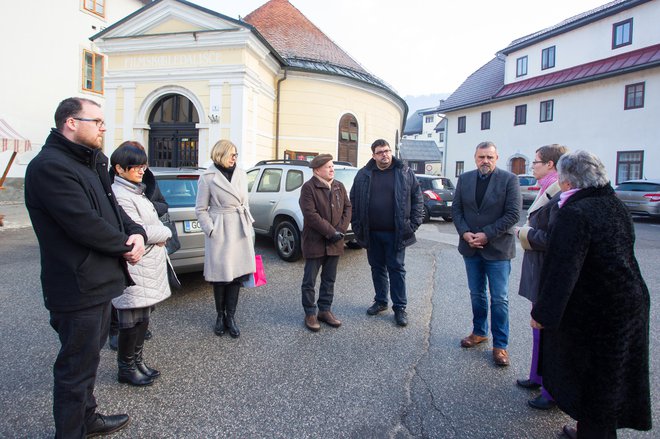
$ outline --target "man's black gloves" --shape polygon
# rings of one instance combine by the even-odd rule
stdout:
[[[340,232],[336,231],[332,237],[329,240],[330,243],[335,243],[339,241],[344,238],[344,234]]]

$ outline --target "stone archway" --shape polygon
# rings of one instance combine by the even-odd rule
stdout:
[[[192,101],[185,96],[175,93],[171,93],[163,96],[155,103],[149,114],[148,121],[150,128],[148,148],[149,152],[149,165],[167,167],[198,167],[199,135],[196,126],[199,122],[199,116],[196,108]]]
[[[513,157],[510,162],[510,166],[511,172],[517,175],[526,174],[527,172],[527,162],[525,158],[521,157]]]

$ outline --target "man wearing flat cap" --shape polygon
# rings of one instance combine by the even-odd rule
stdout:
[[[320,154],[311,161],[309,166],[313,169],[313,176],[302,186],[299,202],[304,217],[304,225],[302,233],[302,252],[305,259],[304,275],[301,287],[302,293],[302,303],[305,314],[305,326],[314,333],[320,330],[319,320],[333,327],[341,327],[341,321],[336,318],[331,309],[334,293],[334,286],[339,257],[344,253],[344,235],[350,223],[351,215],[351,205],[344,184],[334,179],[334,167],[332,154]],[[315,301],[315,284],[320,269],[321,279],[318,300]]]

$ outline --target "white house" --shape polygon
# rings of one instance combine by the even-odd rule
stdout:
[[[23,177],[25,170],[25,165],[41,147],[54,124],[53,116],[58,103],[66,97],[77,96],[89,98],[103,104],[105,100],[103,77],[106,60],[89,37],[118,20],[148,4],[151,0],[70,0],[66,1],[37,0],[29,2],[2,2],[2,23],[0,27],[0,55],[3,67],[0,71],[0,95],[2,99],[0,107],[0,116],[13,130],[31,143],[32,151],[19,154],[9,172],[9,177]],[[13,150],[3,151],[0,147],[0,173],[4,168]]]
[[[500,159],[498,165],[517,174],[529,173],[536,149],[546,144],[561,143],[573,150],[582,149],[593,152],[604,162],[613,184],[632,178],[660,178],[660,28],[660,2],[645,0],[616,0],[530,35],[517,39],[469,77],[453,94],[437,107],[435,111],[444,113],[448,121],[446,135],[447,175],[455,176],[474,168],[473,154],[477,144],[487,139],[497,144]]]

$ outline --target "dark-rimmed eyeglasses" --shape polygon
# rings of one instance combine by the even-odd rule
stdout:
[[[146,165],[138,165],[136,166],[132,166],[128,167],[127,171],[133,170],[145,172],[147,170],[148,166]]]
[[[549,163],[546,161],[532,161],[532,163],[533,165],[541,163],[544,164]]]
[[[230,157],[234,159],[237,159],[238,157],[238,153],[232,153],[234,154],[230,154]]]
[[[89,122],[95,122],[98,129],[105,126],[105,121],[101,119],[81,118],[77,117],[73,117],[73,119],[80,121]]]
[[[391,149],[388,149],[384,150],[376,151],[375,150],[374,155],[382,155],[389,154],[391,153]]]

